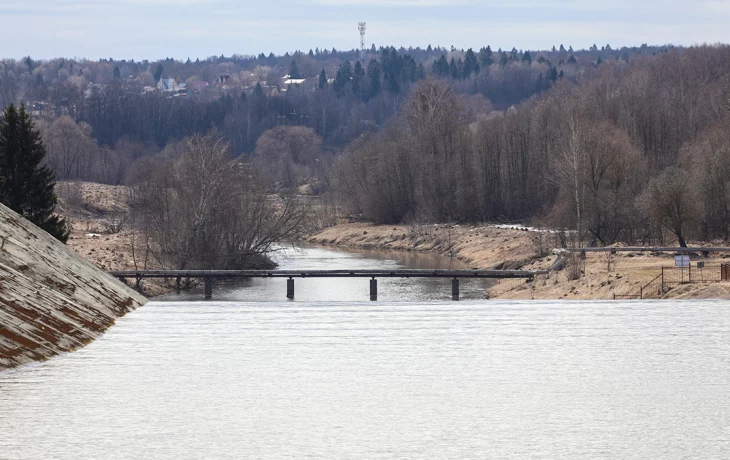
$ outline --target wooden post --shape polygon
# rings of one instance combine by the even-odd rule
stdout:
[[[294,290],[294,279],[290,277],[287,281],[287,293],[286,297],[291,300],[295,299],[294,298],[295,291]]]
[[[377,301],[377,281],[374,277],[370,281],[370,300],[373,301]]]
[[[212,278],[208,277],[207,276],[204,280],[205,300],[210,300],[212,299],[212,295],[213,283]]]
[[[452,278],[452,300],[457,301],[459,301],[460,296],[459,287],[459,280],[458,278],[454,278],[453,280]]]

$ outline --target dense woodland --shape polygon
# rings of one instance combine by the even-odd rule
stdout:
[[[356,52],[314,51],[283,56],[221,57],[186,62],[74,61],[61,59],[41,62],[30,59],[0,62],[0,105],[22,101],[40,108],[33,111],[48,147],[48,160],[58,178],[138,185],[150,182],[144,172],[182,162],[191,136],[204,135],[226,141],[225,153],[268,193],[290,193],[307,185],[307,192],[329,196],[349,214],[382,223],[456,221],[460,222],[525,221],[573,230],[583,244],[642,243],[721,239],[730,237],[730,133],[730,47],[724,45],[684,48],[643,46],[616,50],[608,46],[577,50],[560,46],[547,51],[414,49],[372,48],[364,60]],[[208,91],[183,98],[141,93],[145,87],[169,76],[183,82],[209,81]],[[306,80],[300,84],[284,84],[285,77]]]

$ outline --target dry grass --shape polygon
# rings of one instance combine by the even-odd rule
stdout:
[[[376,226],[372,224],[356,223],[331,227],[309,237],[309,242],[357,248],[415,250],[449,255],[452,251],[454,256],[466,262],[471,268],[478,269],[507,268],[546,269],[555,262],[556,256],[537,257],[538,242],[536,233],[514,230],[498,229],[486,226],[463,226],[448,228],[450,226],[421,226],[417,228],[406,226]],[[548,276],[541,276],[532,281],[522,280],[498,280],[487,294],[490,298],[513,299],[557,299],[574,300],[597,299],[613,299],[615,295],[634,295],[639,293],[640,288],[660,274],[662,266],[672,266],[674,262],[672,254],[661,255],[622,253],[611,255],[607,253],[588,253],[585,260],[580,260],[563,270],[554,272]],[[669,292],[667,298],[730,298],[730,283],[716,283],[709,285],[687,285]]]

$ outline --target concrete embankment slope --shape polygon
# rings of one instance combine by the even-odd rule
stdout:
[[[99,336],[114,323],[115,319],[144,304],[146,299],[102,271],[76,253],[6,207],[0,204],[0,370],[32,361],[41,360],[82,347]]]

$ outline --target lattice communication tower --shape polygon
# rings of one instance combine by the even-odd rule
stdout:
[[[366,26],[366,22],[358,22],[358,27],[360,34],[361,40],[360,38],[361,52],[361,58],[364,59],[365,57],[365,40]]]

